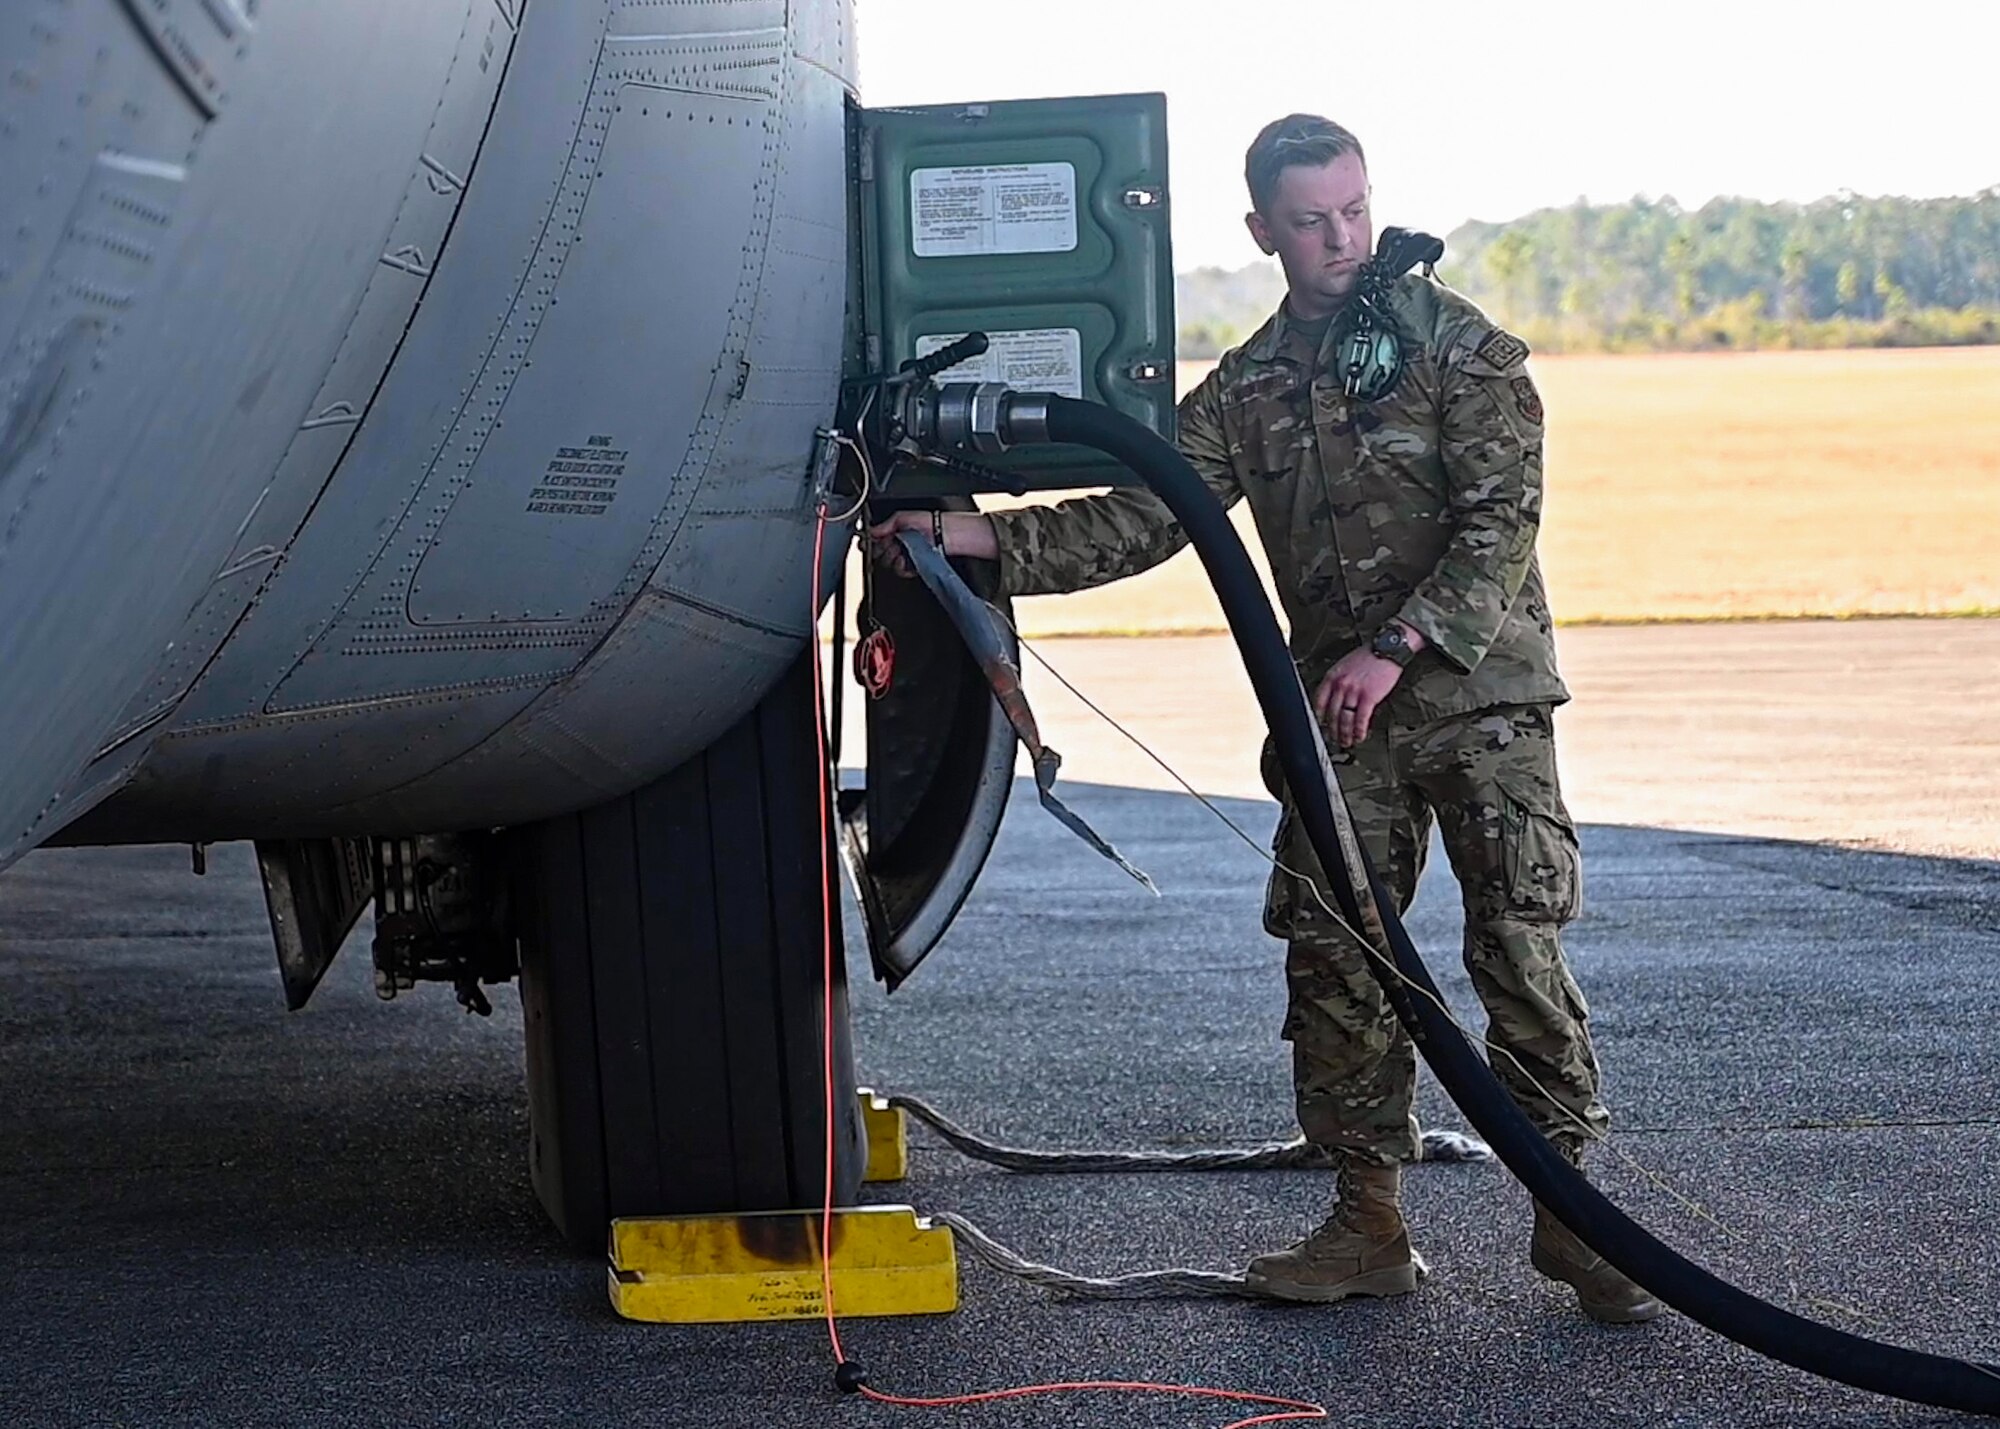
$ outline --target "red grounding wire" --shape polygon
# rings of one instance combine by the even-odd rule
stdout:
[[[827,523],[825,505],[819,508],[814,544],[810,631],[819,780],[819,847],[822,912],[822,1050],[824,1175],[820,1233],[822,1297],[830,1346],[837,1366],[849,1364],[837,1326],[831,1271],[831,1227],[835,1186],[834,1023],[833,1018],[834,944],[828,847],[831,830],[829,783],[836,772],[828,769],[824,679],[817,647],[820,593]],[[1132,1381],[1077,1381],[1029,1385],[953,1396],[913,1397],[889,1394],[860,1383],[856,1390],[867,1399],[886,1405],[923,1408],[959,1407],[1079,1391],[1129,1392],[1222,1400],[1273,1407],[1278,1411],[1232,1421],[1221,1429],[1250,1429],[1261,1425],[1329,1419],[1328,1411],[1318,1404],[1273,1395],[1209,1387]]]

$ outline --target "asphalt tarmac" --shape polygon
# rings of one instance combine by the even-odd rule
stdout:
[[[378,1004],[358,936],[305,1012],[285,1014],[249,849],[222,846],[196,880],[181,849],[44,851],[0,877],[0,1413],[7,1425],[648,1425],[1217,1426],[1231,1407],[1108,1395],[950,1411],[883,1410],[834,1394],[823,1328],[810,1323],[688,1329],[621,1324],[605,1305],[602,1267],[561,1251],[527,1187],[518,1002],[502,995],[490,1021],[467,1017],[441,986]],[[1747,1287],[1844,1328],[1944,1353],[2000,1359],[2000,861],[1884,849],[1883,827],[1931,828],[1933,846],[1984,849],[2000,837],[1990,769],[1966,758],[1952,817],[1925,824],[1926,793],[1854,803],[1811,840],[1779,837],[1730,812],[1732,770],[1754,770],[1796,809],[1820,789],[1904,785],[1868,762],[1873,739],[1775,721],[1770,739],[1674,744],[1675,720],[1706,683],[1745,709],[1838,659],[1895,681],[1897,650],[1930,661],[1900,687],[1928,742],[1892,756],[1942,772],[1983,748],[2000,622],[1840,626],[1787,642],[1783,627],[1564,632],[1578,705],[1618,736],[1577,735],[1565,769],[1577,808],[1703,810],[1697,818],[1586,822],[1587,911],[1568,940],[1593,1016],[1622,1152],[1595,1173],[1611,1195],[1673,1244]],[[892,999],[858,988],[855,1033],[865,1079],[924,1097],[991,1137],[1051,1147],[1205,1146],[1283,1136],[1291,1130],[1278,949],[1256,926],[1262,861],[1193,801],[1144,786],[1050,699],[1043,724],[1069,757],[1071,802],[1161,884],[1156,901],[1020,797],[987,874],[935,960]],[[1526,1265],[1528,1200],[1497,1165],[1425,1165],[1406,1179],[1414,1234],[1434,1273],[1414,1297],[1320,1309],[1193,1301],[1106,1305],[1058,1301],[974,1265],[952,1317],[849,1322],[847,1346],[880,1387],[933,1395],[1057,1377],[1170,1379],[1315,1398],[1355,1425],[1973,1424],[1810,1379],[1734,1348],[1682,1318],[1622,1330],[1592,1325]],[[1292,1238],[1323,1212],[1328,1178],[1313,1173],[1020,1177],[968,1162],[918,1132],[910,1180],[880,1196],[966,1215],[1029,1256],[1095,1274],[1172,1265],[1225,1268]],[[1219,641],[1161,658],[1163,642],[1059,643],[1050,656],[1135,720],[1156,710],[1173,745],[1172,690],[1201,686],[1185,725],[1240,729]],[[1468,1018],[1452,886],[1434,870],[1410,926]],[[1273,822],[1268,801],[1226,796],[1220,806],[1262,840]],[[1234,787],[1194,749],[1180,751],[1204,788]],[[1424,1119],[1460,1124],[1427,1081]],[[1806,649],[1791,665],[1744,652]]]

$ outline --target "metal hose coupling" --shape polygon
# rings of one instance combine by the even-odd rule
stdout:
[[[992,382],[959,382],[944,384],[917,395],[916,422],[913,434],[920,445],[929,450],[995,456],[1016,445],[1048,442],[1049,393],[1017,392],[1004,384]]]

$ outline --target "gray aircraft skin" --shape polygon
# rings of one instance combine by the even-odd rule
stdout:
[[[304,837],[516,824],[635,789],[699,751],[755,703],[802,647],[812,620],[810,454],[838,396],[849,257],[844,114],[857,77],[850,0],[341,0],[17,0],[0,22],[0,595],[0,867],[40,844]]]

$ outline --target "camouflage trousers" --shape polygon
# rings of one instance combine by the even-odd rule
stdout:
[[[1360,746],[1330,750],[1356,832],[1401,910],[1408,908],[1424,865],[1434,816],[1462,895],[1465,918],[1463,960],[1487,1017],[1486,1038],[1511,1056],[1488,1049],[1489,1065],[1520,1107],[1552,1140],[1575,1145],[1608,1126],[1584,999],[1564,961],[1558,930],[1580,910],[1580,866],[1575,829],[1559,792],[1550,706],[1526,705],[1493,708],[1413,726],[1380,717],[1392,713],[1393,696]],[[1416,1156],[1415,1051],[1368,968],[1364,948],[1331,918],[1299,878],[1275,871],[1267,894],[1265,926],[1287,942],[1288,1008],[1282,1035],[1293,1044],[1296,1107],[1303,1132],[1314,1143],[1386,1163]],[[1332,905],[1317,858],[1287,801],[1274,846],[1282,864],[1309,877]],[[1267,749],[1266,783],[1282,785]]]

